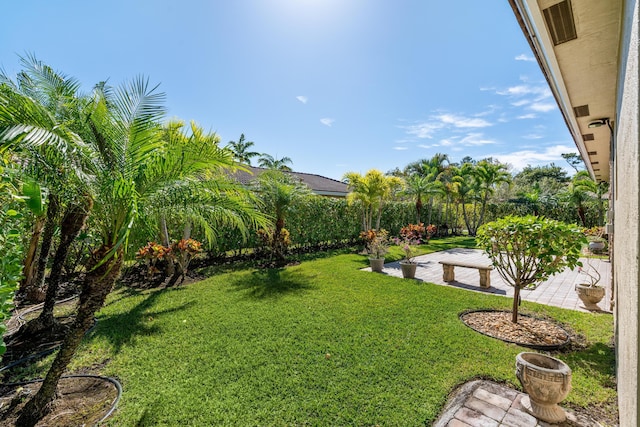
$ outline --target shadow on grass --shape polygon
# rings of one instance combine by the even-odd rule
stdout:
[[[562,359],[575,371],[580,370],[595,378],[599,378],[600,386],[615,389],[615,352],[613,348],[601,342],[598,342],[583,350],[561,355]]]
[[[247,291],[247,296],[251,298],[261,299],[270,298],[277,298],[286,294],[307,291],[315,288],[311,283],[311,277],[297,270],[293,270],[285,268],[269,268],[254,271],[249,275],[243,275],[234,279],[230,284],[233,287],[238,290]]]
[[[119,353],[123,346],[129,344],[133,336],[146,335],[152,335],[160,332],[157,323],[158,318],[166,314],[186,309],[196,303],[192,301],[180,305],[161,310],[152,310],[159,296],[166,292],[179,292],[184,288],[169,288],[150,291],[147,296],[134,307],[126,312],[116,314],[100,319],[98,326],[91,335],[105,337],[112,345],[115,353]],[[122,299],[132,296],[142,294],[140,291],[128,289],[122,292],[129,295],[122,296]]]

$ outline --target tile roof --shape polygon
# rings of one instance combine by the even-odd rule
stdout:
[[[298,172],[285,172],[297,178],[308,186],[315,194],[327,196],[344,197],[348,194],[347,184],[336,180],[315,174],[311,174]],[[249,166],[244,166],[251,172],[237,171],[231,175],[232,177],[242,184],[249,184],[255,177],[269,169]]]

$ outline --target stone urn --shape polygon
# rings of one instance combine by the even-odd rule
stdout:
[[[597,304],[604,298],[605,294],[605,288],[601,286],[592,286],[588,284],[576,284],[575,289],[576,292],[586,308],[589,310],[600,310],[600,308]]]
[[[598,253],[604,250],[606,246],[605,242],[600,240],[595,240],[597,241],[592,241],[588,243],[588,246],[590,250],[596,253]]]
[[[560,423],[566,420],[566,413],[558,404],[566,397],[571,389],[571,369],[565,363],[558,359],[538,353],[524,352],[517,355],[516,360],[516,375],[528,397],[522,398],[522,404],[527,411],[538,419],[554,424]]]
[[[412,262],[408,261],[404,260],[406,261],[400,261],[400,264],[402,272],[404,278],[413,279],[415,278],[415,275],[417,267],[417,263]]]
[[[384,258],[369,258],[372,272],[377,272],[381,273],[383,270],[384,262]]]

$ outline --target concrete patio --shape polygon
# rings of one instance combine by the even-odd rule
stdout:
[[[446,283],[443,279],[443,269],[439,261],[446,260],[454,260],[477,264],[491,264],[487,255],[481,250],[475,249],[457,248],[415,257],[414,259],[418,264],[416,272],[416,280],[447,286],[457,287],[476,292],[480,292],[512,297],[514,292],[513,288],[505,282],[495,269],[490,274],[491,286],[487,289],[479,287],[479,271],[471,268],[455,267],[455,281]],[[522,290],[521,295],[523,300],[570,309],[582,311],[588,311],[583,306],[574,289],[576,284],[588,282],[586,275],[576,270],[567,269],[562,272],[553,276],[532,290]],[[588,261],[602,276],[599,283],[607,288],[605,298],[600,302],[599,306],[602,311],[610,312],[610,306],[611,292],[609,288],[611,277],[611,265],[608,260],[592,258]],[[384,265],[383,274],[401,278],[402,274],[399,262],[392,262]],[[588,267],[586,258],[581,258],[584,268]]]

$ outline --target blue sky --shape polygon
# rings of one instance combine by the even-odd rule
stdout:
[[[561,153],[577,152],[558,108],[506,0],[190,0],[176,1],[154,0],[66,1],[25,0],[8,2],[3,8],[4,19],[0,29],[0,66],[12,76],[20,69],[19,55],[31,53],[55,69],[79,79],[87,91],[97,82],[107,79],[114,85],[143,74],[167,94],[168,117],[195,121],[208,130],[216,131],[225,143],[244,134],[257,151],[292,158],[294,170],[339,178],[347,171],[365,172],[373,167],[386,171],[441,152],[455,162],[468,155],[476,159],[492,156],[516,168],[553,162],[565,168]]]

